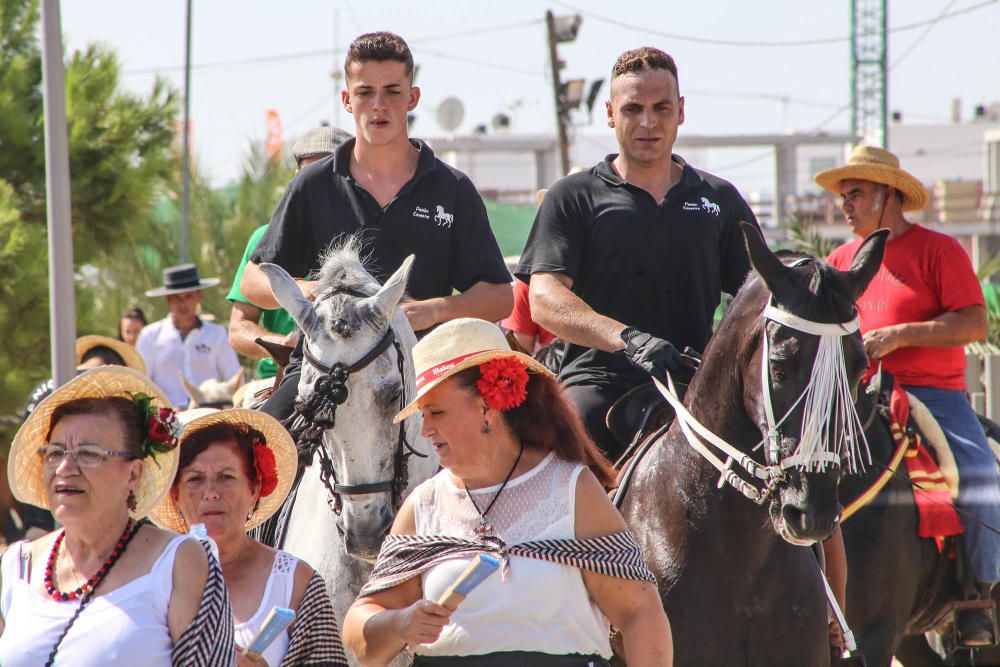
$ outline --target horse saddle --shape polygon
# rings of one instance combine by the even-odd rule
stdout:
[[[660,393],[655,385],[651,382],[630,389],[613,404],[606,414],[606,426],[619,443],[629,449],[636,440],[641,441],[647,436],[672,420],[674,416],[674,411]]]
[[[233,396],[233,406],[249,409],[257,409],[266,401],[280,384],[284,371],[290,360],[294,347],[271,342],[258,337],[254,342],[266,350],[278,366],[278,372],[274,379],[261,379],[242,385]]]

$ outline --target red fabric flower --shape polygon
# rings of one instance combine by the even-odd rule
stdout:
[[[277,486],[278,480],[276,461],[274,454],[268,446],[260,442],[256,442],[253,447],[254,459],[254,464],[258,481],[260,484],[260,497],[265,497],[273,493]]]
[[[489,361],[479,365],[480,377],[476,383],[477,389],[489,407],[501,411],[507,411],[522,404],[527,396],[527,386],[529,378],[526,365],[518,359],[510,357],[506,357]]]

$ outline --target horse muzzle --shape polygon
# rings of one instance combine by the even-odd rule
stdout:
[[[395,518],[395,514],[388,503],[359,503],[358,511],[353,511],[355,503],[345,502],[343,512],[336,522],[338,532],[343,538],[346,551],[351,557],[373,563],[377,559],[383,540],[390,530]]]

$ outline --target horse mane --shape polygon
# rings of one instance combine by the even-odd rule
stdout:
[[[370,307],[359,307],[357,299],[374,296],[382,286],[365,267],[371,256],[363,256],[362,241],[352,235],[331,246],[321,257],[321,268],[316,276],[317,286],[315,291],[317,304],[323,302],[328,308],[328,322],[339,335],[348,335],[366,325],[378,331],[386,329],[391,313],[383,314]]]
[[[337,243],[332,244],[321,256],[321,267],[316,277],[317,283],[316,294],[328,293],[353,292],[368,296],[374,295],[380,287],[379,283],[364,266],[370,257],[362,257],[362,246],[360,240],[352,235]]]

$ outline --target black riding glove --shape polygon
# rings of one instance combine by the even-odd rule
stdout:
[[[621,335],[623,340],[626,344],[625,355],[634,366],[666,383],[668,373],[675,373],[680,370],[683,362],[680,352],[669,342],[646,333],[640,332],[630,327],[623,331]]]

